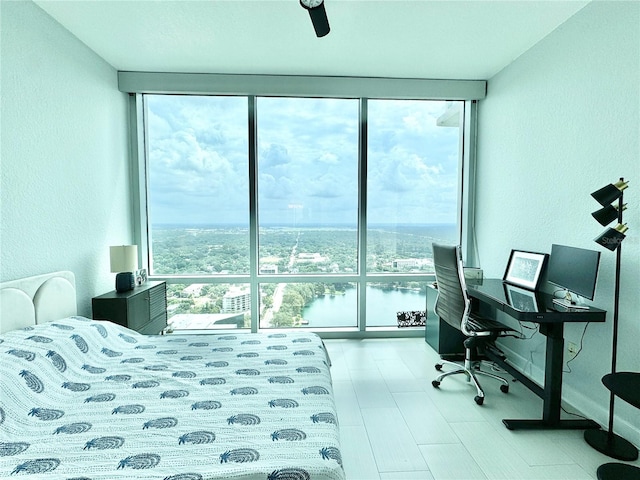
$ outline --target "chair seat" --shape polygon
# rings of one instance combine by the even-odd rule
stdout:
[[[481,317],[473,316],[469,316],[466,322],[466,329],[470,332],[479,332],[477,333],[486,332],[502,332],[513,331],[512,329],[501,323],[494,320],[489,319]]]

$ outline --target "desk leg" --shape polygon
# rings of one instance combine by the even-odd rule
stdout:
[[[561,414],[563,359],[564,349],[563,322],[552,323],[540,324],[540,332],[546,336],[546,350],[544,387],[542,395],[543,405],[543,414],[541,420],[526,420],[504,419],[503,424],[510,430],[521,429],[581,429],[600,428],[597,423],[588,419],[560,419]]]
[[[561,408],[561,401],[563,366],[563,352],[564,348],[563,329],[563,323],[555,323],[553,324],[541,325],[541,331],[546,337],[545,379],[544,387],[543,408],[543,419],[548,422],[552,423],[556,423],[560,420]]]

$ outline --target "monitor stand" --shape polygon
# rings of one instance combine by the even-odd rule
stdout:
[[[577,309],[588,310],[589,306],[581,304],[577,304],[576,302],[572,302],[571,300],[567,300],[566,298],[560,298],[556,299],[553,299],[553,303],[569,309]]]

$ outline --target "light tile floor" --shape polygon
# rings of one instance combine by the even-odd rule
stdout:
[[[324,340],[331,359],[334,390],[340,424],[342,457],[348,480],[468,480],[483,479],[570,480],[595,479],[598,465],[614,460],[594,450],[583,440],[583,430],[508,431],[501,422],[501,418],[540,418],[542,401],[520,384],[511,382],[509,394],[500,393],[498,381],[481,378],[486,396],[484,405],[478,407],[473,400],[475,389],[460,376],[448,377],[437,390],[430,383],[436,375],[434,365],[440,358],[421,338],[406,339]],[[640,460],[632,463],[640,467]]]

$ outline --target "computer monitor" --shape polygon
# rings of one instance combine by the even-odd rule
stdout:
[[[552,283],[567,291],[566,297],[562,299],[553,299],[555,303],[571,308],[586,308],[580,302],[578,296],[593,300],[595,291],[600,256],[600,252],[581,248],[553,244],[547,267],[547,280]]]

